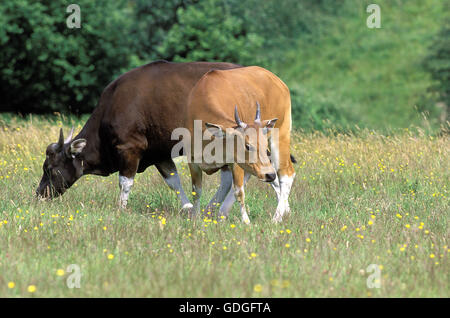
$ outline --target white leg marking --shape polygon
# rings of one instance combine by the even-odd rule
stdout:
[[[189,203],[187,203],[182,206],[183,211],[185,209],[189,209],[193,208],[193,204]]]
[[[281,176],[279,181],[280,183],[280,197],[276,211],[276,212],[273,218],[273,222],[281,222],[283,216],[285,212],[289,213],[290,209],[288,199],[292,185],[295,176],[295,172],[292,176]]]
[[[122,208],[126,208],[129,194],[133,185],[134,181],[134,179],[119,175],[119,181],[120,193],[119,206]]]
[[[245,202],[244,200],[245,196],[244,191],[244,187],[240,187],[235,190],[235,196],[239,202],[240,204],[240,209],[243,223],[248,224],[250,224],[250,220],[247,213],[245,206]],[[240,199],[240,195],[242,196],[241,201]]]

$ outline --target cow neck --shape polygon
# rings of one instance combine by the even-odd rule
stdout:
[[[82,153],[80,158],[83,162],[83,174],[88,174],[101,175],[105,176],[110,174],[112,172],[107,170],[107,165],[104,164],[104,160],[102,160],[102,152],[100,148],[101,145],[99,135],[98,125],[95,125],[95,122],[90,119],[88,121],[80,132],[74,139],[82,138],[87,140],[86,146]]]

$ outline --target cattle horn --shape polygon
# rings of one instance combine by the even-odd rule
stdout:
[[[237,105],[235,105],[235,110],[234,114],[236,123],[242,128],[246,128],[247,125],[241,121],[238,114]]]
[[[64,143],[68,143],[72,140],[74,129],[73,125],[72,128],[70,132],[68,137],[65,139]]]
[[[258,101],[256,101],[257,109],[256,111],[255,122],[261,122],[261,120],[260,105]]]
[[[60,134],[58,144],[57,143],[58,147],[58,148],[62,148],[64,144],[64,141],[63,130],[61,127],[60,132]]]

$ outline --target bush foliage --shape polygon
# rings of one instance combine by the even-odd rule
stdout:
[[[224,61],[248,65],[260,65],[274,72],[288,84],[292,92],[294,125],[309,129],[326,129],[329,125],[342,127],[356,124],[381,125],[387,109],[395,109],[395,114],[389,116],[389,123],[403,126],[417,116],[416,105],[419,111],[427,111],[437,118],[441,114],[431,106],[438,102],[449,105],[449,29],[447,23],[436,37],[423,68],[417,62],[423,59],[436,25],[440,24],[438,17],[446,15],[442,4],[435,0],[399,2],[395,4],[380,0],[383,12],[392,15],[402,11],[427,13],[421,21],[405,18],[384,20],[383,28],[376,31],[367,29],[365,25],[365,1],[355,5],[354,1],[312,0],[246,0],[176,0],[154,1],[142,0],[96,1],[80,0],[76,2],[81,7],[81,29],[69,29],[66,25],[68,3],[61,0],[47,1],[18,0],[0,2],[0,77],[1,111],[50,113],[55,112],[89,113],[95,106],[104,87],[120,74],[132,68],[159,59],[174,61]],[[397,79],[396,87],[389,83],[392,79]],[[422,24],[433,27],[424,29]]]
[[[86,112],[92,110],[103,88],[113,76],[129,65],[130,42],[129,37],[131,12],[125,5],[125,1],[110,1],[104,0],[93,2],[86,0],[77,1],[81,8],[81,29],[69,29],[66,25],[66,20],[69,15],[66,11],[67,3],[63,1],[48,1],[38,2],[30,0],[19,1],[5,1],[0,4],[0,22],[3,26],[0,32],[1,53],[0,58],[0,86],[3,110],[26,112],[70,111],[77,112]]]
[[[230,10],[225,1],[209,0],[205,0],[196,5],[185,8],[179,8],[177,11],[178,22],[171,28],[162,44],[158,49],[161,55],[180,62],[193,61],[226,61],[244,64],[250,64],[255,63],[255,54],[261,47],[263,41],[261,37],[254,33],[248,32],[245,22],[241,17],[230,15]]]

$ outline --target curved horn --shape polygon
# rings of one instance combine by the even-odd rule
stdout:
[[[242,128],[245,128],[247,125],[241,121],[238,114],[237,105],[235,105],[235,110],[234,114],[236,123]]]
[[[74,129],[73,125],[72,128],[70,132],[68,137],[65,139],[64,143],[69,143],[72,139],[73,134],[74,130]]]
[[[60,148],[64,145],[64,141],[63,130],[61,127],[60,132],[60,134],[58,144],[57,142],[58,148]]]
[[[256,101],[257,109],[256,111],[255,122],[261,122],[261,120],[260,105],[258,101]]]

